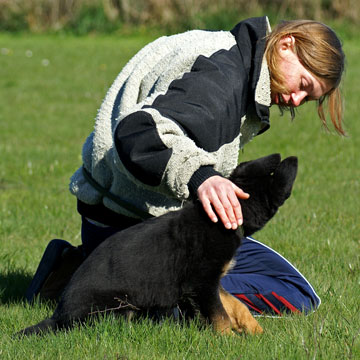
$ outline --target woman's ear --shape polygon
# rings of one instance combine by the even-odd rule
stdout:
[[[280,39],[279,44],[280,50],[286,51],[287,50],[293,50],[295,43],[295,38],[291,35],[286,35]]]

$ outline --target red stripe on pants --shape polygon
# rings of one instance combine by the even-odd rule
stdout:
[[[262,314],[262,311],[255,306],[245,295],[241,294],[234,294],[236,297],[242,300],[251,308],[261,314]]]
[[[280,296],[274,292],[272,292],[272,295],[278,300],[282,303],[289,309],[293,312],[296,313],[300,313],[300,311],[284,298],[281,296]]]
[[[279,309],[278,310],[274,304],[273,304],[266,298],[261,294],[255,294],[255,296],[264,301],[276,314],[281,315],[281,313]]]

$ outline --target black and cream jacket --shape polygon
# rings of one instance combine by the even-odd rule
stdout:
[[[269,71],[264,57],[265,37],[270,30],[267,17],[248,19],[239,23],[232,31],[205,31],[195,30],[172,36],[162,37],[146,46],[132,58],[119,74],[108,91],[98,112],[94,129],[84,144],[82,154],[84,166],[97,182],[112,193],[151,215],[158,216],[181,207],[183,203],[194,195],[202,182],[212,175],[228,176],[237,165],[239,150],[255,136],[269,128],[269,109],[271,101]],[[118,214],[134,217],[138,216],[119,205],[94,188],[86,179],[80,167],[71,178],[70,190],[82,204],[102,206]]]

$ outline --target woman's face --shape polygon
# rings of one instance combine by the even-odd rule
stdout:
[[[273,104],[296,107],[302,104],[306,101],[316,100],[330,91],[330,87],[310,73],[301,63],[294,51],[295,38],[291,36],[288,36],[280,40],[279,45],[279,53],[280,57],[278,65],[278,70],[284,79],[284,87],[289,91],[285,93],[278,93],[273,90],[271,96]]]

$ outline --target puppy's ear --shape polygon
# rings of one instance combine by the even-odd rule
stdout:
[[[297,157],[293,156],[285,159],[281,163],[278,167],[274,172],[272,179],[270,188],[270,192],[273,204],[276,207],[280,207],[290,195],[297,173],[298,165],[298,161]]]
[[[254,160],[240,163],[235,169],[231,175],[230,180],[236,183],[238,179],[244,179],[244,178],[248,179],[261,177],[269,175],[274,172],[279,165],[281,160],[280,154],[274,154]]]

